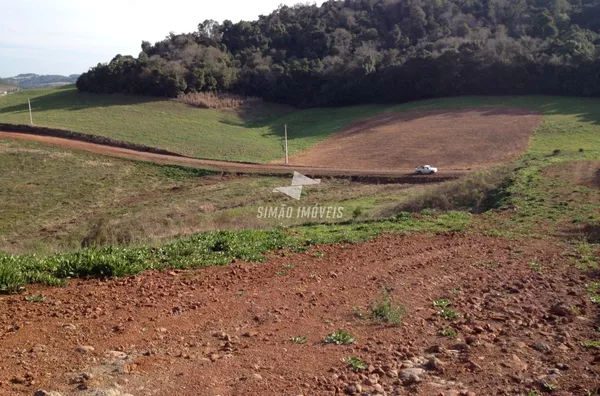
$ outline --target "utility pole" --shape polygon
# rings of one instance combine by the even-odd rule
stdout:
[[[30,118],[30,124],[33,125],[32,112],[30,100],[28,97],[29,112]]]
[[[289,164],[288,153],[288,141],[287,128],[287,124],[285,124],[285,164],[287,165]]]

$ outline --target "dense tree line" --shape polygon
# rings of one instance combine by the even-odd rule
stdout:
[[[282,6],[269,15],[252,22],[208,21],[200,23],[195,33],[171,35],[153,45],[144,41],[138,58],[118,55],[109,63],[96,65],[76,81],[80,91],[108,93],[116,92],[174,97],[183,92],[230,92],[262,97],[266,100],[303,106],[333,105],[375,102],[395,102],[441,96],[472,94],[554,94],[596,96],[600,94],[600,0],[331,0],[320,6],[312,5]]]

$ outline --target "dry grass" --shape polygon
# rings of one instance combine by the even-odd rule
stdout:
[[[419,212],[425,209],[431,209],[444,211],[457,210],[468,210],[474,213],[480,213],[500,205],[505,192],[505,188],[509,185],[514,170],[513,166],[500,166],[494,168],[481,170],[467,175],[458,180],[441,184],[422,190],[401,203],[383,211],[384,215],[388,216],[400,212]]]
[[[245,97],[232,94],[198,92],[196,93],[180,94],[177,99],[177,101],[191,106],[208,109],[235,108],[254,106],[262,103],[262,99],[255,97]]]

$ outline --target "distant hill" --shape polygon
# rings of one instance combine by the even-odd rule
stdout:
[[[22,89],[31,88],[36,88],[53,87],[71,84],[74,84],[80,75],[74,74],[69,76],[55,75],[41,75],[29,73],[27,74],[19,74],[18,76],[0,79],[0,83],[7,85],[14,85]]]

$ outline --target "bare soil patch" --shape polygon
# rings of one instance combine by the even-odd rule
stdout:
[[[574,184],[582,185],[587,187],[600,188],[600,161],[571,161],[557,165],[552,166],[545,170],[545,174],[551,177],[558,178],[571,182]]]
[[[429,164],[445,169],[466,169],[506,162],[514,158],[527,149],[531,134],[544,117],[539,113],[524,109],[498,108],[479,109],[469,109],[420,110],[388,113],[359,121],[308,150],[292,157],[290,162],[294,165],[351,169],[393,170],[402,169],[410,169],[423,164]]]
[[[589,275],[575,268],[558,240],[513,240],[452,233],[439,235],[385,236],[364,244],[327,246],[296,254],[278,252],[263,264],[235,263],[227,267],[155,273],[115,280],[73,280],[67,288],[31,287],[27,296],[0,296],[0,395],[31,395],[36,388],[76,395],[91,395],[104,388],[134,395],[330,395],[346,393],[401,395],[445,395],[540,394],[545,386],[552,386],[557,395],[584,395],[600,386],[600,350],[582,346],[582,342],[597,339],[598,309],[589,299],[586,290]],[[408,309],[400,328],[354,316],[357,308],[365,313],[384,289]],[[340,328],[350,332],[356,339],[355,345],[326,345],[321,340]],[[457,317],[446,320],[432,301],[446,298]],[[342,360],[354,356],[366,362],[366,369],[355,373]],[[456,338],[439,335],[442,329],[455,329]],[[306,337],[306,344],[290,342],[291,337]],[[31,297],[44,294],[44,302],[33,302]]]

